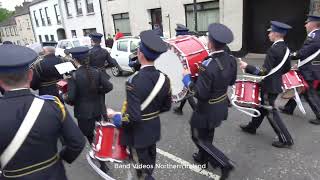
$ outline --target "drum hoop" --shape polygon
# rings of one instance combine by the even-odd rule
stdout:
[[[250,104],[258,106],[262,104],[261,103],[257,104],[257,103],[242,101],[234,100],[234,102],[245,104]],[[259,99],[259,101],[260,101],[260,100]]]
[[[114,123],[103,121],[99,121],[101,122],[96,122],[96,125],[106,127],[107,126],[111,126],[115,128],[117,127],[113,124]]]
[[[251,82],[257,84],[259,84],[259,82],[252,80],[236,80],[236,84],[238,82]]]

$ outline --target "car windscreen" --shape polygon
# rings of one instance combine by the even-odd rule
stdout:
[[[139,41],[131,41],[130,48],[130,52],[135,52],[137,49],[139,45]]]
[[[78,40],[77,40],[73,41],[73,43],[74,47],[78,47],[81,46],[80,41]]]

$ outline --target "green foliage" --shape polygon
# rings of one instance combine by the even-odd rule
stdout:
[[[8,10],[3,8],[0,8],[0,22],[1,22],[12,16],[14,13],[14,12]]]

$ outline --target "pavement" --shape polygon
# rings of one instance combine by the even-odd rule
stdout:
[[[233,107],[229,109],[229,113],[228,120],[223,122],[222,126],[216,129],[215,138],[213,144],[224,152],[236,165],[235,170],[231,173],[230,180],[320,180],[320,126],[311,125],[307,121],[315,116],[308,105],[304,103],[307,114],[303,115],[297,109],[292,117],[281,113],[281,115],[294,140],[295,144],[289,149],[280,149],[274,148],[271,144],[276,135],[267,120],[263,122],[256,135],[250,135],[241,131],[239,127],[240,123],[248,123],[251,118],[246,115],[239,112]],[[157,146],[158,150],[157,159],[158,168],[155,169],[154,174],[155,179],[160,180],[195,180],[218,179],[220,175],[220,170],[210,167],[206,171],[193,166],[179,167],[176,165],[189,165],[195,164],[192,158],[192,154],[197,150],[191,139],[189,122],[192,112],[188,104],[184,107],[182,116],[177,115],[170,111],[161,115],[161,123],[162,137]],[[77,160],[71,165],[66,164],[67,174],[70,180],[98,180],[103,179],[94,172],[85,159],[85,154],[88,150],[88,144],[87,147]],[[128,76],[114,77],[111,80],[114,86],[114,90],[106,95],[106,102],[107,106],[120,111],[122,103],[125,98],[125,82]],[[127,179],[127,167],[109,163],[113,177],[120,180]],[[255,55],[249,54],[246,60],[251,64],[261,65],[263,62],[264,55]],[[280,98],[276,101],[278,105],[283,105],[286,101]],[[71,106],[67,108],[73,113]],[[107,71],[111,74],[110,70]]]

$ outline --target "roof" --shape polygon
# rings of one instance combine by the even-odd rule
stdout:
[[[13,17],[10,17],[2,22],[0,23],[0,27],[9,26],[16,25],[15,17],[11,16]]]
[[[33,0],[30,4],[30,6],[37,4],[44,1],[48,1],[46,0]]]
[[[25,2],[24,1],[23,6],[16,6],[15,8],[16,10],[14,16],[19,16],[27,14],[29,14],[29,7],[31,3],[32,2]]]

